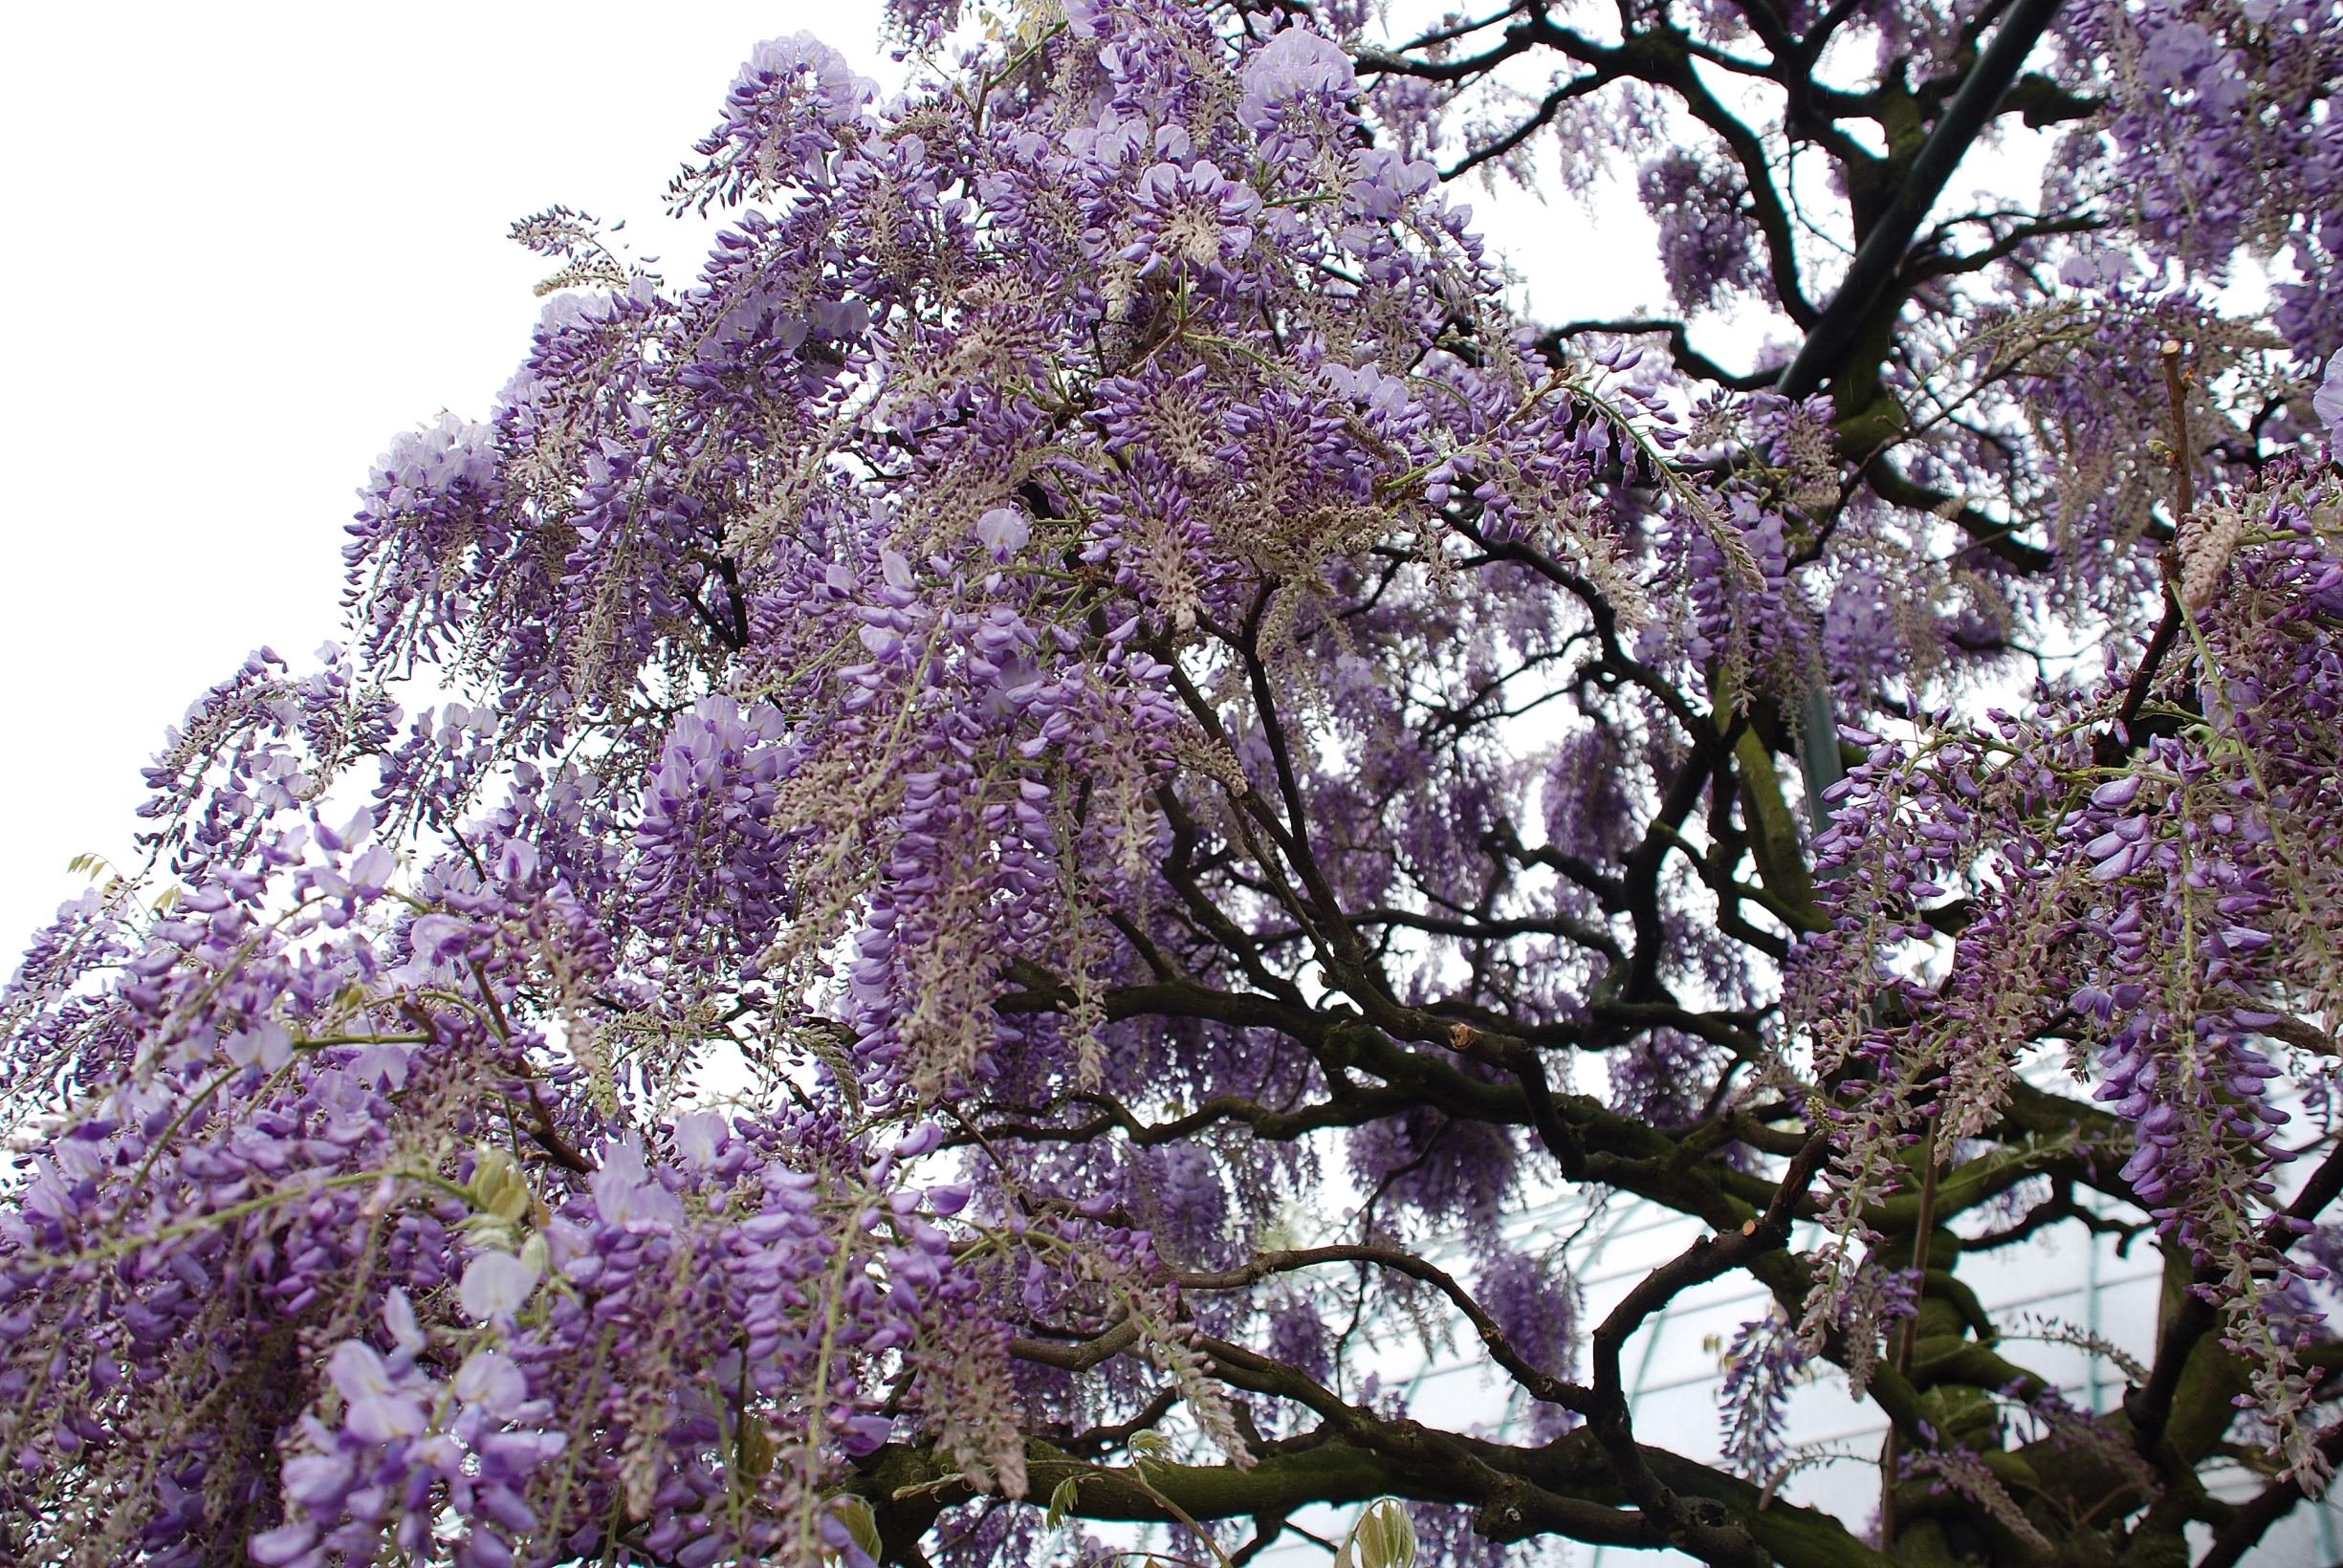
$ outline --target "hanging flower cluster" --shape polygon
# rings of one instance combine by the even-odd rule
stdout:
[[[2114,1122],[2066,1128],[2064,1137],[2193,1261],[2197,1295],[2222,1309],[2227,1339],[2252,1366],[2254,1403],[2274,1422],[2286,1462],[2316,1477],[2330,1465],[2312,1446],[2315,1378],[2300,1365],[2299,1287],[2326,1277],[2315,1263],[2288,1252],[2307,1224],[2288,1209],[2298,1184],[2284,1171],[2303,1106],[2288,1086],[2324,1083],[2332,1067],[2343,947],[2336,880],[2343,673],[2326,631],[2343,612],[2343,494],[2332,476],[2288,463],[2191,515],[2167,608],[2179,634],[2145,677],[2118,667],[2099,692],[2062,695],[1975,728],[1940,713],[1917,747],[1861,737],[1871,753],[1834,792],[1841,803],[1820,849],[1831,929],[1801,947],[1794,986],[1845,1135],[1829,1209],[1843,1246],[1867,1233],[1865,1212],[1910,1180],[1896,1171],[1904,1148],[1974,1137],[2005,1110],[2030,1041],[2059,1035]],[[1819,1276],[1809,1320],[1809,1347],[1851,1273],[1840,1261]],[[1881,998],[1865,1016],[1833,999],[1865,983]]]

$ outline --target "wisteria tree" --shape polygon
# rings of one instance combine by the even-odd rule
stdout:
[[[349,646],[305,670],[264,651],[198,701],[150,771],[149,867],[102,881],[37,939],[6,994],[0,1073],[18,1152],[0,1230],[0,1552],[17,1563],[1037,1565],[1140,1554],[1227,1568],[1311,1539],[1368,1568],[1529,1560],[1560,1541],[1675,1548],[1712,1564],[2232,1564],[2325,1481],[2343,1443],[2328,1308],[2343,1179],[2343,502],[2317,364],[2343,340],[2343,7],[2334,0],[1538,0],[1406,28],[1353,1],[1065,0],[994,18],[909,0],[894,14],[920,85],[890,102],[808,35],[759,45],[669,198],[725,225],[696,279],[665,284],[565,209],[519,226],[561,268],[523,366],[490,417],[399,438],[348,537]],[[1666,316],[1524,321],[1458,197],[1558,164],[1572,190],[1630,180],[1657,225]],[[2106,1233],[2163,1265],[2152,1356],[1987,1313],[1962,1262]],[[1621,1351],[1686,1292],[1738,1274],[1771,1299],[1730,1345],[1722,1433],[1638,1429]],[[1882,1419],[1873,1512],[1842,1518],[1786,1500],[1782,1399],[1826,1372]],[[1684,1216],[1684,1247],[1590,1321],[1562,1236],[1507,1218],[1559,1193],[1641,1199]],[[1443,1426],[1375,1378],[1392,1322],[1482,1362],[1500,1388],[1481,1427]],[[2121,1397],[2096,1409],[2040,1370],[2044,1334],[2103,1358]],[[2041,190],[1963,199],[1988,142]]]

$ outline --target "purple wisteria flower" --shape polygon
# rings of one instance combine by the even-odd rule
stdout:
[[[1232,271],[1252,248],[1256,234],[1253,221],[1261,208],[1260,197],[1242,182],[1229,179],[1209,160],[1187,166],[1158,162],[1141,176],[1137,195],[1138,237],[1122,254],[1122,259],[1139,264],[1139,275],[1146,276],[1166,266],[1215,281],[1228,282]]]

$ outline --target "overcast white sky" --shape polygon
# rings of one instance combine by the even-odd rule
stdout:
[[[510,221],[556,201],[630,222],[628,233],[682,278],[696,270],[699,237],[661,244],[660,194],[757,39],[806,28],[822,33],[882,81],[896,76],[878,45],[878,1],[696,0],[649,13],[634,3],[406,0],[398,6],[140,4],[18,7],[0,44],[0,200],[11,218],[0,280],[17,314],[0,409],[11,450],[0,595],[0,976],[12,969],[24,937],[82,883],[64,869],[82,851],[128,857],[142,768],[192,697],[265,642],[301,666],[339,627],[339,550],[356,489],[393,433],[449,411],[481,418],[525,350],[544,265],[504,238]],[[1638,292],[1614,268],[1650,256],[1638,211],[1606,212],[1600,247],[1582,213],[1478,197],[1505,250],[1594,291],[1570,310],[1608,313]]]
[[[803,4],[707,0],[649,11],[635,3],[407,0],[399,5],[162,4],[19,6],[0,37],[0,201],[10,219],[0,279],[15,312],[0,413],[10,450],[0,601],[0,976],[12,969],[24,937],[80,883],[64,867],[80,851],[127,854],[142,767],[192,696],[266,642],[300,664],[339,627],[338,552],[356,489],[393,433],[448,410],[481,418],[525,350],[544,265],[504,238],[510,221],[556,201],[619,218],[652,238],[665,182],[710,125],[734,73],[760,37],[814,28],[879,76],[876,0]],[[695,270],[697,243],[668,248],[670,278]]]

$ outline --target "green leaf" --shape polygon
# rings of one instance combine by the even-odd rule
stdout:
[[[1386,1497],[1368,1506],[1355,1522],[1336,1560],[1337,1568],[1351,1568],[1345,1560],[1355,1550],[1356,1568],[1413,1568],[1419,1546],[1412,1519],[1399,1500]]]
[[[735,1463],[741,1479],[752,1489],[771,1472],[778,1452],[777,1446],[763,1420],[755,1412],[749,1412],[742,1417],[735,1447]]]
[[[1054,1488],[1049,1500],[1045,1516],[1046,1528],[1053,1530],[1060,1528],[1079,1503],[1079,1477],[1069,1475]]]
[[[865,1500],[858,1496],[844,1495],[833,1499],[831,1506],[844,1525],[855,1545],[875,1561],[882,1553],[882,1540],[873,1512]]]

